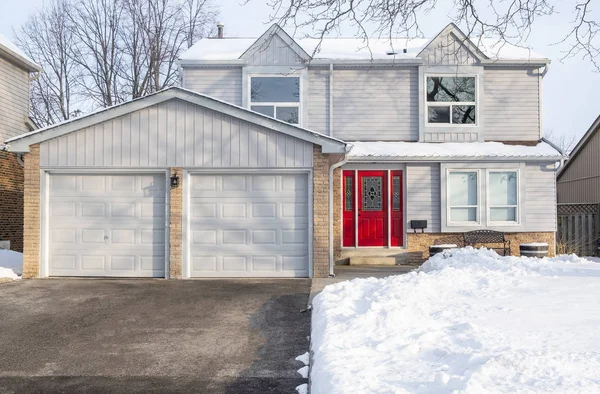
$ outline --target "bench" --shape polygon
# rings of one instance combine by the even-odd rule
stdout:
[[[477,244],[502,244],[502,247],[491,248],[500,254],[501,250],[503,256],[510,256],[510,240],[505,239],[505,233],[491,230],[476,230],[472,231],[463,233],[464,246],[474,246]]]

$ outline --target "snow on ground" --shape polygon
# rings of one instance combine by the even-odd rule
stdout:
[[[428,260],[418,272],[381,279],[357,279],[328,286],[313,300],[311,394],[363,393],[600,393],[600,264],[572,255],[549,259],[501,257],[491,250],[465,248],[447,251]]]
[[[0,249],[0,278],[20,279],[21,274],[22,274],[23,256],[21,253],[3,249]]]

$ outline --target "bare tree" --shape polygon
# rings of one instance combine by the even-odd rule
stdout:
[[[307,28],[312,32],[311,37],[321,39],[336,32],[343,24],[349,24],[357,29],[357,33],[367,44],[371,33],[383,37],[403,36],[414,37],[424,36],[419,25],[422,21],[441,1],[435,0],[269,0],[269,5],[275,10],[270,19],[285,25],[291,25],[298,29]],[[565,0],[509,0],[505,1],[485,0],[454,0],[452,4],[453,14],[449,15],[454,22],[465,29],[465,33],[470,37],[493,36],[498,38],[500,42],[507,42],[522,46],[533,26],[539,19],[556,13],[554,6]],[[597,58],[600,53],[600,24],[592,14],[592,0],[574,0],[573,17],[570,31],[561,42],[569,47],[564,57],[581,56],[590,61],[597,71],[600,71],[600,63]],[[370,33],[367,28],[372,25],[376,26]]]
[[[51,0],[48,6],[30,17],[24,26],[16,33],[18,43],[33,60],[41,65],[45,71],[32,87],[32,116],[41,125],[52,124],[91,109],[110,106],[178,84],[178,73],[176,62],[180,54],[197,40],[212,33],[218,13],[211,0]]]
[[[16,35],[17,41],[22,50],[40,66],[45,71],[31,84],[31,116],[38,125],[46,125],[65,120],[78,113],[77,102],[79,98],[77,93],[76,82],[81,74],[81,70],[77,63],[73,61],[70,55],[71,48],[75,46],[76,40],[66,12],[68,6],[65,0],[52,0],[44,10],[31,16],[25,24]]]
[[[545,138],[547,139],[560,148],[564,153],[569,154],[573,149],[577,143],[577,138],[573,135],[567,135],[563,134],[559,135],[553,130],[551,129],[544,132]]]

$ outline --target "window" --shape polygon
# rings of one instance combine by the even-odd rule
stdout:
[[[351,176],[346,176],[345,179],[345,210],[348,211],[353,211],[354,200],[353,193],[353,177]]]
[[[476,123],[476,77],[448,77],[432,76],[426,78],[427,84],[427,124],[437,124],[472,125]]]
[[[488,171],[489,216],[488,222],[509,222],[518,223],[518,171]]]
[[[448,183],[447,188],[448,192],[449,212],[449,221],[455,223],[477,223],[479,215],[478,212],[478,172],[456,171],[448,172]]]
[[[299,124],[300,100],[300,81],[299,77],[250,77],[250,107],[252,110],[283,121],[294,124]]]

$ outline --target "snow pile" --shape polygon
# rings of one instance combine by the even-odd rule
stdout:
[[[21,274],[22,274],[23,256],[21,253],[3,249],[0,249],[0,278],[20,279]]]
[[[500,257],[492,250],[466,248],[447,251],[428,260],[418,272],[381,279],[357,279],[328,286],[313,300],[312,348],[314,355],[311,377],[311,393],[513,393],[517,392],[584,393],[600,392],[600,264],[572,255],[549,259]]]

